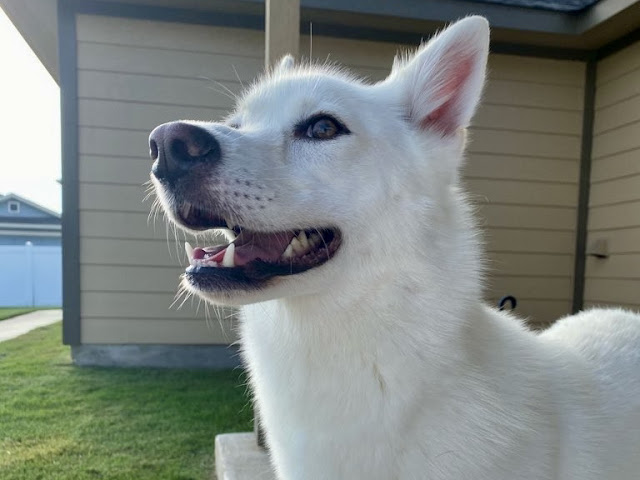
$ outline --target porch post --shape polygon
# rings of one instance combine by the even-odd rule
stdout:
[[[265,66],[270,67],[284,55],[290,54],[297,58],[299,50],[300,14],[300,0],[266,0],[265,25]]]

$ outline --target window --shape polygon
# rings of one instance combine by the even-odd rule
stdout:
[[[8,204],[8,209],[9,213],[16,214],[20,212],[20,203],[16,201],[9,201]]]

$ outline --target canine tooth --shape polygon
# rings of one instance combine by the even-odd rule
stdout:
[[[234,229],[234,225],[230,220],[226,219],[225,218],[225,222],[227,226],[227,227],[229,230],[233,230]]]
[[[232,243],[226,248],[222,262],[222,266],[227,267],[234,267],[235,265],[234,260],[235,248],[235,244]]]
[[[291,258],[293,255],[293,249],[291,244],[289,244],[285,250],[282,255],[283,258]]]
[[[185,246],[185,252],[188,258],[192,260],[194,248],[190,245],[190,243],[185,241],[184,248]]]
[[[301,243],[296,236],[291,240],[290,245],[295,253],[300,253],[304,252],[304,249]]]
[[[301,231],[297,238],[298,238],[299,243],[300,243],[305,251],[309,248],[309,242],[307,237],[304,231]]]

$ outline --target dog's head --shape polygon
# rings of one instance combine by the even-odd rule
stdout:
[[[235,110],[224,123],[174,122],[159,126],[150,135],[150,150],[154,162],[151,177],[166,212],[178,226],[194,232],[225,228],[233,243],[212,247],[187,248],[191,264],[183,279],[190,289],[217,303],[244,304],[279,297],[312,293],[335,285],[347,271],[369,271],[371,279],[384,274],[381,264],[392,264],[403,248],[411,248],[404,239],[414,233],[409,217],[420,218],[420,223],[438,225],[437,204],[445,207],[456,180],[464,146],[464,130],[472,117],[483,86],[488,48],[488,23],[481,17],[469,17],[448,28],[412,55],[396,61],[387,80],[373,85],[366,84],[335,68],[323,66],[295,67],[290,56],[240,98]]]

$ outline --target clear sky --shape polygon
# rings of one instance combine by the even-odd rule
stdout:
[[[60,130],[59,87],[0,8],[0,149],[0,193],[4,194],[12,192],[27,198],[55,211],[61,211],[61,188],[57,181],[61,176],[60,169]]]

